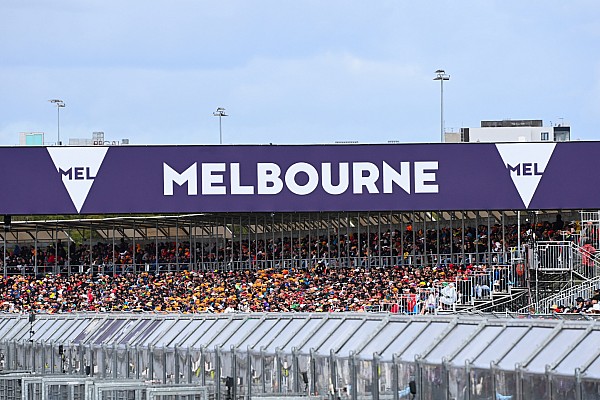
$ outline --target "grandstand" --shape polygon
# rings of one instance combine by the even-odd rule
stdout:
[[[497,398],[592,398],[599,385],[592,367],[600,358],[562,344],[576,338],[592,344],[596,338],[598,259],[600,220],[594,198],[597,185],[588,178],[586,196],[572,196],[583,178],[565,174],[561,167],[574,160],[585,165],[593,160],[598,143],[516,144],[275,146],[161,146],[104,148],[0,148],[0,166],[18,187],[0,194],[0,212],[7,216],[2,238],[2,316],[4,371],[14,371],[4,387],[24,382],[23,370],[50,381],[65,373],[87,379],[89,397],[111,377],[130,383],[145,379],[157,384],[191,384],[205,388],[207,398],[256,398],[267,395],[330,398]],[[252,377],[251,368],[238,369],[253,358],[262,366],[272,363],[270,379]],[[399,330],[401,343],[418,341],[410,350],[381,342],[386,333]],[[150,327],[159,335],[170,330],[174,336],[168,341],[134,340]],[[223,336],[205,335],[198,324],[214,322]],[[303,338],[297,346],[283,335],[290,328]],[[491,343],[517,351],[484,353]],[[209,367],[204,362],[190,370],[192,357],[210,357]],[[84,339],[91,331],[107,332],[92,340]],[[470,357],[457,357],[467,347],[474,346]],[[39,220],[29,215],[69,215]],[[341,332],[322,328],[340,322]],[[452,335],[456,350],[449,348],[445,336]],[[32,316],[29,320],[14,316],[15,312]],[[162,390],[151,386],[134,390]],[[527,356],[521,349],[535,350]]]

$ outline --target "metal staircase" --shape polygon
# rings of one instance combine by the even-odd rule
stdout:
[[[530,286],[533,294],[531,304],[520,308],[518,312],[528,312],[532,308],[541,313],[550,313],[552,304],[567,306],[574,305],[577,297],[591,298],[594,289],[600,287],[600,253],[596,251],[600,246],[600,211],[589,212],[584,210],[581,214],[581,229],[579,233],[570,235],[571,240],[559,241],[542,241],[534,243],[527,251],[530,279]]]
[[[547,242],[536,242],[529,254],[531,289],[535,293],[534,298],[536,303],[543,299],[595,278],[598,274],[598,269],[600,265],[600,258],[590,247],[582,246],[572,241],[551,241]]]
[[[510,288],[509,292],[505,293],[497,293],[489,299],[480,299],[476,300],[473,306],[467,311],[476,312],[515,312],[529,303],[530,296],[528,288],[524,287],[520,287],[516,288]]]
[[[461,305],[461,309],[467,311],[496,311],[501,312],[510,311],[529,312],[532,306],[539,312],[549,312],[552,304],[572,305],[577,297],[590,297],[594,289],[600,286],[600,253],[595,251],[600,248],[600,212],[582,212],[582,227],[580,233],[568,235],[571,240],[555,241],[533,241],[524,245],[520,253],[513,248],[509,284],[501,290],[492,290],[487,297],[479,298],[475,297],[470,303]],[[518,270],[522,271],[521,275],[516,274]]]

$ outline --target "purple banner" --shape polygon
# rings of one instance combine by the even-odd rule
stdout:
[[[2,189],[0,193],[0,214],[78,214],[237,212],[467,210],[578,209],[597,209],[600,183],[594,168],[600,152],[600,142],[571,142],[565,143],[349,145],[266,146],[151,146],[79,147],[0,147],[0,170],[2,174]]]

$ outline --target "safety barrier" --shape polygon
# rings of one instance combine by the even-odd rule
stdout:
[[[146,385],[153,387],[204,387],[212,400],[247,399],[268,395],[275,397],[322,396],[358,399],[403,399],[415,395],[420,399],[474,399],[495,398],[594,399],[592,393],[600,393],[600,350],[597,345],[600,338],[600,325],[585,319],[571,321],[551,315],[423,315],[412,316],[360,313],[295,314],[281,313],[214,315],[136,315],[91,313],[74,315],[40,315],[31,320],[18,315],[0,315],[0,357],[1,377],[10,372],[18,376],[19,384],[0,378],[0,398],[4,399],[17,390],[44,393],[49,391],[68,399],[88,393],[102,382],[126,386],[107,388],[105,393],[134,395]]]
[[[583,400],[596,399],[600,389],[598,380],[587,380],[577,371],[571,375],[558,374],[549,370],[544,374],[536,374],[518,365],[512,370],[501,370],[494,364],[486,368],[468,362],[463,366],[426,362],[417,356],[412,362],[395,357],[391,362],[383,362],[376,353],[369,360],[355,356],[339,357],[333,354],[321,355],[314,352],[308,355],[278,353],[274,355],[250,351],[222,351],[218,349],[174,354],[166,349],[137,349],[138,353],[133,360],[142,360],[141,364],[131,360],[131,369],[144,368],[137,380],[126,377],[105,347],[99,348],[74,347],[74,369],[70,374],[44,374],[44,370],[31,365],[22,357],[30,343],[3,343],[1,351],[14,350],[8,364],[16,363],[21,367],[39,371],[32,374],[17,372],[0,374],[0,397],[4,400],[46,400],[55,399],[90,400],[135,399],[159,400],[256,399],[264,398],[313,399],[447,399],[546,399]],[[82,351],[91,357],[87,362],[100,364],[86,370],[75,361],[80,355],[77,351]],[[51,345],[45,345],[48,362],[58,363]],[[92,372],[107,368],[112,378],[108,380]],[[182,374],[187,384],[174,384],[176,373]]]
[[[209,400],[209,394],[207,388],[194,385],[178,385],[164,386],[138,380],[124,380],[108,381],[91,377],[72,375],[38,375],[30,373],[9,373],[0,374],[0,399],[5,400]]]

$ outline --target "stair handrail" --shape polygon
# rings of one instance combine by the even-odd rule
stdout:
[[[600,255],[597,250],[593,253],[590,252],[582,246],[576,243],[572,243],[573,248],[578,255],[578,258],[581,259],[581,263],[583,264],[583,254],[592,262],[592,265],[588,265],[586,266],[592,268],[592,275],[597,277],[596,271],[600,270]],[[585,276],[589,278],[589,276]]]
[[[521,313],[527,313],[533,307],[538,312],[550,312],[550,306],[554,304],[562,304],[569,299],[571,304],[565,304],[568,305],[574,304],[574,300],[578,297],[584,297],[583,294],[587,291],[591,291],[600,286],[600,275],[585,281],[581,284],[564,289],[557,293],[540,300],[518,310]]]
[[[512,293],[505,294],[505,296],[499,299],[496,299],[496,304],[491,303],[493,302],[488,302],[484,304],[472,307],[473,309],[481,312],[488,312],[488,310],[492,309],[499,306],[506,306],[506,309],[512,303],[521,300],[521,298],[527,296],[529,292],[525,288],[521,288],[510,292]],[[511,310],[505,310],[508,311],[513,311]]]
[[[535,264],[535,268],[546,269],[554,269],[547,266],[541,265],[544,258],[540,256],[539,249],[554,246],[558,247],[563,246],[569,249],[570,255],[568,258],[573,264],[564,269],[575,271],[588,278],[598,275],[597,271],[600,271],[600,252],[597,251],[593,253],[573,241],[538,241],[535,246],[534,252],[536,260]],[[585,256],[588,260],[587,265],[583,266],[583,259]],[[589,271],[584,270],[587,267]],[[580,269],[576,267],[580,265]]]

